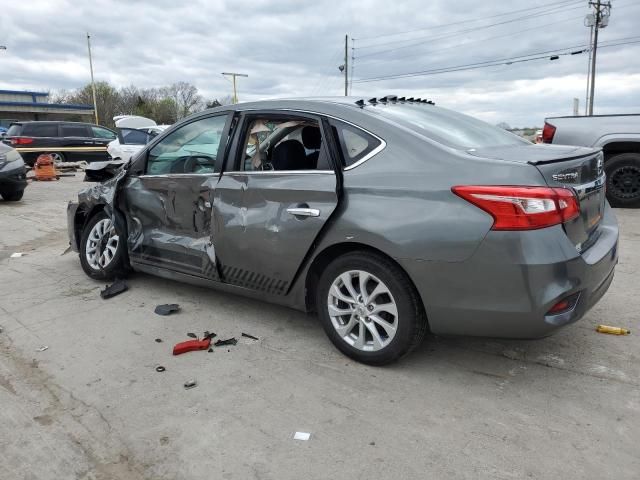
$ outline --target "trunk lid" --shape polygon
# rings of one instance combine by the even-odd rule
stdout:
[[[603,155],[601,151],[590,148],[554,145],[533,145],[529,146],[511,146],[477,150],[467,152],[473,155],[500,160],[528,163],[536,167],[544,178],[549,187],[563,187],[573,189],[577,196],[580,204],[580,216],[564,224],[564,230],[579,252],[586,251],[597,239],[599,234],[598,229],[604,214],[605,204],[605,180]]]

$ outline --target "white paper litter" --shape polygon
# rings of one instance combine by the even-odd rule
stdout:
[[[27,254],[20,252],[16,252],[11,254],[10,258],[19,258]]]
[[[38,352],[42,352],[48,349],[50,347],[46,346],[43,346],[35,350]]]
[[[310,439],[310,435],[312,434],[305,432],[295,432],[294,439],[295,440],[307,441]]]

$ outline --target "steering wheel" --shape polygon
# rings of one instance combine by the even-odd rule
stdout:
[[[194,173],[197,167],[201,165],[211,165],[211,168],[213,168],[216,160],[211,157],[203,155],[193,155],[186,157],[184,164],[184,173]]]

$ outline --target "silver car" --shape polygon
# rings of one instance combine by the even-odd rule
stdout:
[[[611,283],[617,259],[618,226],[605,197],[602,153],[590,148],[534,145],[501,129],[419,99],[388,97],[366,101],[344,97],[266,101],[220,107],[189,117],[155,138],[108,181],[84,190],[68,209],[69,237],[85,272],[93,278],[107,279],[126,274],[130,269],[256,298],[306,311],[316,311],[330,339],[345,354],[364,363],[383,364],[396,360],[420,344],[427,333],[525,338],[543,337],[581,318],[603,295]]]

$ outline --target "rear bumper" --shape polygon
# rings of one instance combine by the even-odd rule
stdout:
[[[76,214],[79,204],[76,202],[70,201],[67,206],[67,226],[69,242],[70,247],[73,251],[78,252],[79,250],[79,239],[76,234],[75,221]]]
[[[463,262],[427,262],[411,260],[399,260],[414,281],[423,300],[432,332],[444,335],[466,335],[511,338],[535,338],[547,336],[559,328],[582,318],[604,295],[611,284],[618,259],[618,225],[611,208],[607,204],[597,242],[580,256],[560,226],[525,232],[490,232],[472,257]],[[559,300],[577,293],[580,297],[572,309],[558,315],[546,315]]]
[[[11,192],[23,191],[27,187],[26,172],[24,165],[21,167],[6,171],[0,171],[0,191]]]

